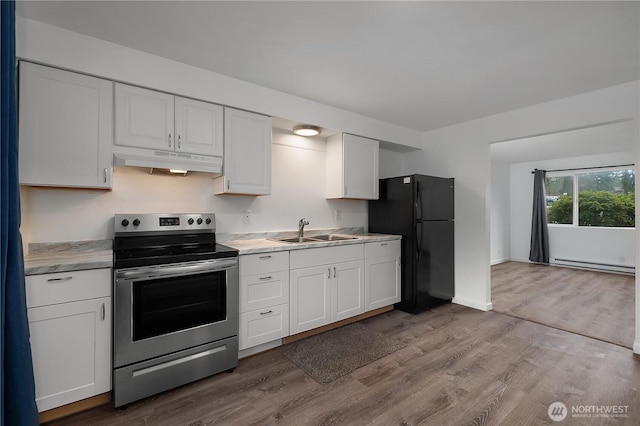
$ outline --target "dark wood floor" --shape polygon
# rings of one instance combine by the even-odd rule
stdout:
[[[495,312],[483,312],[450,303],[418,315],[394,311],[363,321],[365,325],[404,342],[406,347],[333,382],[323,385],[316,383],[276,349],[241,361],[237,369],[231,374],[224,373],[133,404],[126,411],[103,406],[55,423],[62,425],[252,425],[271,424],[294,425],[553,425],[547,413],[550,403],[562,401],[571,412],[573,406],[628,406],[626,418],[567,418],[559,425],[640,425],[640,358],[625,348]]]
[[[633,348],[635,328],[635,276],[584,270],[519,262],[509,262],[492,266],[492,295],[493,311],[499,312],[624,346],[629,348]]]

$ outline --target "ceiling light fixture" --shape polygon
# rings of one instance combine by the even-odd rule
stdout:
[[[317,126],[304,124],[302,125],[297,125],[293,127],[293,133],[300,136],[315,136],[320,134],[321,130],[321,128]]]

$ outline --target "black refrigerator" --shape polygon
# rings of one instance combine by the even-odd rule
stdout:
[[[454,179],[420,175],[409,175],[379,180],[379,200],[368,201],[369,232],[402,235],[401,270],[401,300],[395,307],[407,312],[417,313],[442,303],[450,301],[454,296]]]

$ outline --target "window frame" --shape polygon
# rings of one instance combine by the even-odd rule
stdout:
[[[547,226],[558,227],[594,228],[603,229],[635,229],[637,225],[633,227],[584,226],[579,224],[579,180],[578,175],[583,174],[605,172],[609,172],[633,170],[636,175],[636,165],[630,166],[597,167],[589,168],[583,168],[571,170],[559,171],[550,171],[545,174],[545,197],[546,195],[546,179],[552,177],[571,177],[572,179],[573,202],[572,211],[572,223],[570,224],[551,223],[547,222]]]

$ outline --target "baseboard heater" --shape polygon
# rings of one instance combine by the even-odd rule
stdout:
[[[604,271],[613,272],[619,272],[629,274],[635,274],[635,267],[631,266],[615,264],[611,264],[595,262],[583,261],[579,260],[565,259],[555,258],[551,263],[556,265],[577,267],[580,268]]]

